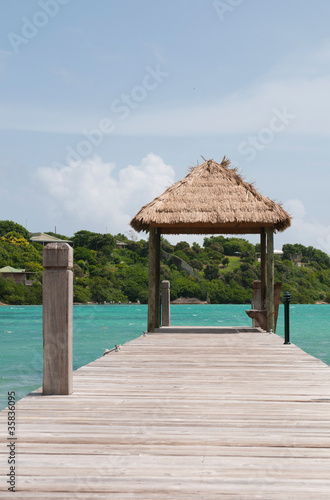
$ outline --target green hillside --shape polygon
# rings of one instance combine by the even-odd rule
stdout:
[[[253,281],[260,278],[260,263],[255,259],[260,245],[254,245],[242,238],[227,238],[223,236],[214,236],[204,239],[203,247],[194,242],[191,246],[183,240],[174,246],[162,238],[161,278],[171,281],[171,300],[181,297],[195,297],[204,301],[208,297],[212,303],[250,303],[253,292]],[[136,302],[147,303],[148,291],[148,244],[145,240],[135,241],[123,235],[102,234],[81,230],[68,239],[73,240],[74,250],[74,301],[79,303],[96,302]],[[282,290],[291,292],[294,303],[330,302],[330,256],[316,248],[297,245],[283,245],[283,256],[275,256],[275,280],[283,283]],[[42,244],[29,242],[30,235],[25,228],[11,221],[0,221],[0,268],[7,266],[22,268],[35,273],[33,286],[17,285],[12,279],[0,278],[0,302],[11,304],[42,304]],[[61,235],[55,235],[63,239],[67,237]]]

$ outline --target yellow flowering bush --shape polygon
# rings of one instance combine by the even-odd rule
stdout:
[[[28,246],[29,244],[29,242],[21,235],[17,232],[13,231],[8,233],[0,239],[6,242],[12,243],[21,247]]]

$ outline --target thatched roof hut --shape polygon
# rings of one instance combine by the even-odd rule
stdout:
[[[225,156],[220,164],[211,159],[192,169],[185,178],[167,189],[164,193],[142,208],[132,220],[130,225],[137,231],[149,231],[149,283],[148,306],[148,332],[160,326],[160,234],[247,234],[260,233],[261,257],[261,310],[255,311],[265,316],[267,325],[267,331],[274,331],[274,258],[273,235],[275,231],[283,231],[291,225],[291,218],[281,205],[260,194],[253,185],[245,182],[235,168],[230,168],[230,162]]]
[[[131,221],[131,226],[137,231],[148,231],[150,227],[159,227],[162,234],[243,234],[260,233],[260,228],[271,227],[275,230],[281,231],[291,226],[291,218],[281,205],[260,194],[253,185],[244,181],[235,168],[230,168],[230,162],[225,156],[220,164],[212,160],[206,161],[192,169],[184,179],[171,186],[161,195],[143,207]]]

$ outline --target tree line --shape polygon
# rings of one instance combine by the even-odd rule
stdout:
[[[253,295],[253,281],[260,278],[260,264],[255,256],[260,250],[260,246],[252,244],[245,239],[235,237],[211,236],[204,238],[202,246],[197,243],[190,244],[184,241],[172,245],[165,238],[161,238],[161,278],[171,281],[171,299],[194,297],[203,301],[208,300],[212,303],[221,303],[246,304],[250,303]],[[112,235],[82,230],[75,233],[73,237],[47,232],[64,240],[69,238],[74,244],[74,302],[79,303],[116,303],[139,302],[145,304],[148,299],[148,242],[142,239],[136,240],[122,234]],[[320,250],[298,244],[292,245],[283,245],[283,256],[275,256],[275,281],[282,281],[282,293],[289,290],[295,303],[313,303],[322,301],[330,303],[330,257]],[[24,227],[12,221],[0,221],[0,268],[7,266],[22,268],[35,273],[34,285],[28,287],[5,278],[0,278],[0,301],[9,304],[42,304],[42,244],[30,241],[30,234]],[[302,267],[297,267],[297,259],[301,261]]]

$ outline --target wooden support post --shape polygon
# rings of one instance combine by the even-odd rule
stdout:
[[[151,227],[149,234],[149,271],[148,294],[148,332],[152,331],[160,326],[160,232],[157,228]]]
[[[261,305],[260,309],[264,309],[265,308],[266,296],[266,274],[267,276],[266,267],[266,236],[265,229],[263,228],[261,229],[260,238],[261,260]]]
[[[274,332],[274,256],[273,233],[273,228],[266,228],[267,242],[267,275],[266,298],[267,320],[267,331],[270,332],[270,331]]]
[[[162,282],[162,326],[170,326],[170,282],[165,280],[163,281]]]
[[[45,269],[43,276],[43,358],[44,362],[43,377],[43,395],[68,395],[72,393],[72,379],[73,375],[72,358],[73,318],[73,250],[68,243],[50,243],[43,248],[43,265]]]
[[[161,229],[157,228],[155,238],[155,281],[156,279],[155,288],[155,328],[159,328],[161,324],[161,312],[160,289],[160,230]]]
[[[155,326],[155,307],[156,309],[155,300],[155,288],[156,284],[155,269],[155,235],[156,229],[151,227],[149,233],[149,264],[148,287],[148,324],[147,331],[149,332],[154,330]]]

